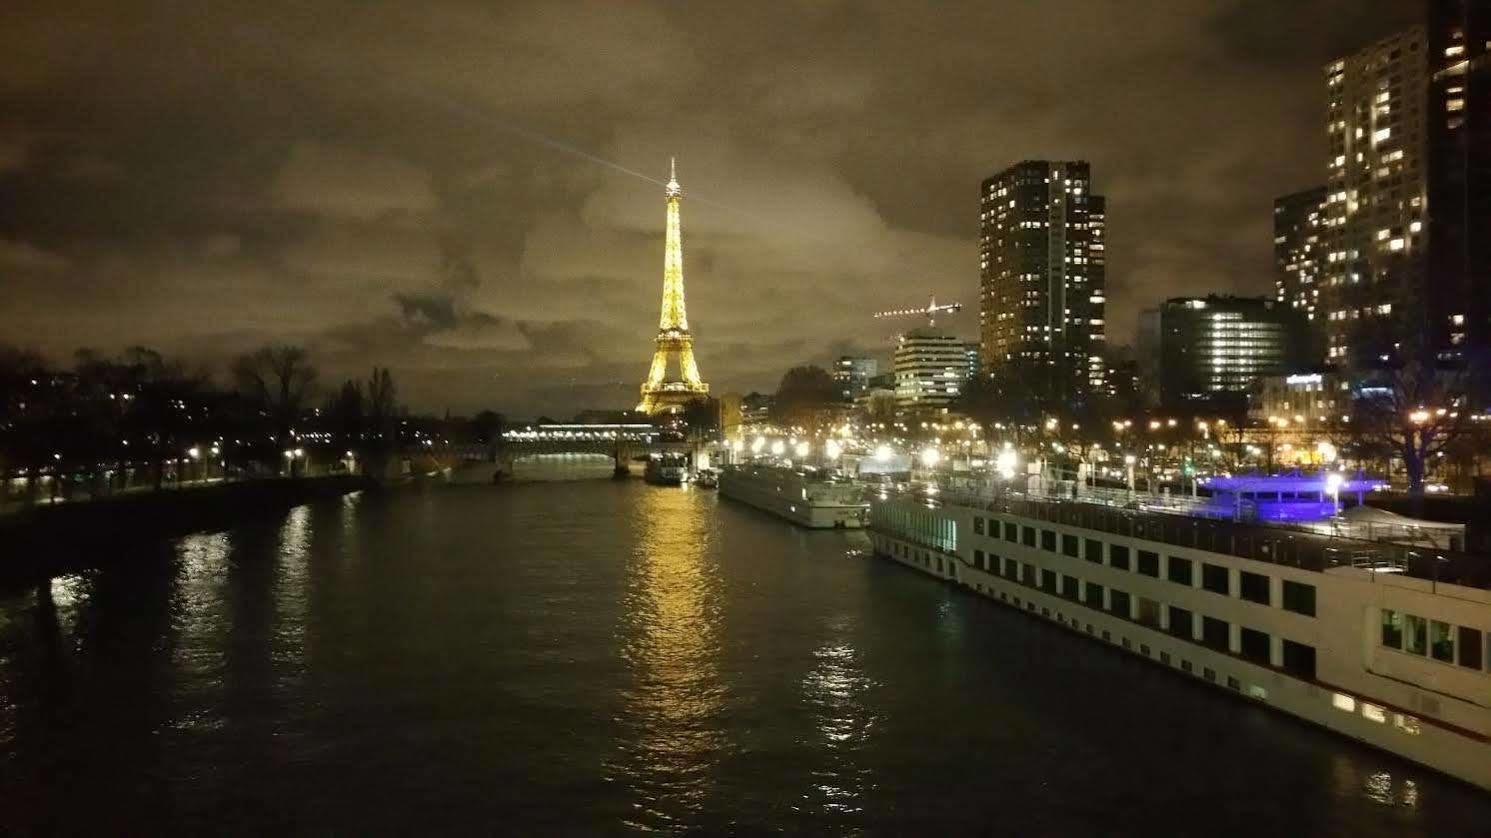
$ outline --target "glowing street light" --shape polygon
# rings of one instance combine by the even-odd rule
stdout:
[[[765,447],[767,442],[764,436],[757,436],[753,441],[751,445],[751,452],[754,454],[760,454]]]
[[[930,447],[923,450],[920,455],[920,460],[924,467],[929,468],[935,468],[941,460],[940,452],[936,449]]]
[[[892,448],[888,445],[883,444],[878,446],[875,451],[875,460],[882,463],[890,462],[894,455]]]
[[[810,444],[806,441],[801,441],[796,444],[794,451],[797,458],[802,459],[807,457],[810,452]]]
[[[770,450],[773,456],[777,456],[780,457],[785,451],[785,443],[779,439],[772,442]]]
[[[1343,485],[1344,481],[1343,475],[1337,472],[1333,472],[1327,475],[1326,482],[1326,490],[1332,497],[1336,513],[1340,513],[1340,491]]]
[[[842,447],[836,440],[830,439],[825,446],[825,455],[828,460],[833,461],[838,459],[842,452]]]
[[[1017,454],[1013,449],[1007,447],[998,454],[995,461],[996,469],[1001,476],[1006,480],[1010,480],[1014,478],[1016,472],[1017,460]]]

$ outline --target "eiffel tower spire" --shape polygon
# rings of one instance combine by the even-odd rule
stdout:
[[[701,381],[692,350],[692,339],[688,325],[684,295],[680,211],[682,192],[676,177],[676,161],[670,160],[670,178],[665,188],[666,214],[664,275],[661,311],[656,348],[649,373],[641,388],[642,399],[637,410],[654,413],[676,410],[689,401],[707,395],[708,385]],[[668,377],[669,360],[677,359],[678,376]]]

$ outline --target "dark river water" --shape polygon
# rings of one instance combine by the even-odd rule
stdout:
[[[1491,831],[1491,796],[1183,679],[898,566],[852,553],[867,544],[860,534],[804,532],[704,491],[596,481],[366,493],[298,508],[279,518],[156,544],[122,544],[111,567],[0,596],[0,832],[366,833],[475,831],[537,835],[657,831],[709,833],[1092,834],[1463,835]]]

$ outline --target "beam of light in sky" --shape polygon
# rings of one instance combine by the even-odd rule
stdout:
[[[573,144],[500,118],[487,108],[405,81],[401,74],[390,72],[371,61],[355,66],[345,62],[333,62],[325,52],[314,52],[317,74],[324,76],[335,74],[347,78],[355,77],[364,91],[381,89],[411,98],[484,126],[645,181],[666,189],[666,182],[585,150]],[[282,66],[289,53],[278,45],[286,39],[260,25],[239,26],[237,31],[243,40],[257,44],[277,68]],[[770,220],[744,210],[702,197],[690,190],[687,196],[689,201],[714,207],[768,225]],[[300,61],[305,62],[305,54],[301,53]]]

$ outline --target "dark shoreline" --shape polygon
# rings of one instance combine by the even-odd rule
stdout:
[[[377,487],[375,481],[359,476],[338,475],[322,477],[266,479],[117,496],[101,500],[34,506],[0,518],[0,590],[14,590],[60,574],[112,565],[111,557],[129,553],[116,550],[120,542],[174,537],[191,533],[225,529],[240,521],[280,514],[302,503]]]

